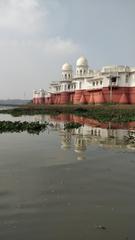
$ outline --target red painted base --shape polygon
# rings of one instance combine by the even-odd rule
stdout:
[[[68,103],[75,104],[99,104],[112,102],[116,103],[125,104],[135,104],[135,87],[130,88],[126,87],[118,87],[120,88],[115,88],[111,90],[112,89],[106,88],[101,89],[103,90],[78,90],[74,92],[64,92],[57,94],[52,94],[51,97],[45,98],[34,98],[33,101],[34,104],[70,104]]]

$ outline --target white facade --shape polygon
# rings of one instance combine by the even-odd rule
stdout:
[[[34,91],[33,94],[33,98],[42,97],[46,97],[50,96],[47,94],[54,94],[64,92],[72,92],[76,90],[96,90],[111,86],[116,87],[135,87],[135,68],[131,67],[118,65],[110,66],[105,66],[100,70],[96,71],[89,68],[89,65],[87,60],[85,57],[81,57],[77,60],[76,64],[76,68],[75,73],[74,75],[72,67],[70,64],[66,63],[62,66],[61,77],[61,79],[57,82],[53,82],[51,83],[48,91],[46,91],[42,89],[38,91]]]

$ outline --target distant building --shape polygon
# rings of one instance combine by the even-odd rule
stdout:
[[[100,71],[96,71],[89,68],[88,62],[85,57],[80,57],[76,63],[76,71],[73,75],[73,70],[70,64],[66,63],[62,66],[62,70],[61,77],[60,81],[51,83],[48,92],[41,88],[39,91],[35,90],[33,92],[33,104],[69,104],[102,103],[112,102],[116,103],[135,104],[135,67],[121,66],[107,66],[103,67]]]

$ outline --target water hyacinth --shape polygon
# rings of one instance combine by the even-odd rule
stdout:
[[[67,122],[69,123],[65,123],[64,126],[64,130],[69,129],[76,129],[82,126],[82,124],[73,122]]]
[[[46,122],[42,123],[38,122],[40,121],[35,122],[31,122],[23,121],[25,122],[16,121],[14,122],[10,121],[0,121],[0,133],[13,132],[11,133],[16,132],[22,132],[27,131],[28,133],[35,134],[39,134],[40,132],[45,130],[49,124],[49,123]]]

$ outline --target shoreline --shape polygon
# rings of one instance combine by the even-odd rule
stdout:
[[[135,121],[135,105],[121,105],[113,104],[93,105],[40,105],[28,104],[26,105],[21,105],[21,106],[10,109],[6,109],[0,110],[1,115],[2,114],[10,114],[14,116],[31,115],[45,114],[58,115],[62,113],[65,114],[72,114],[83,117],[90,118],[97,120],[100,122],[120,122],[118,123],[126,122]]]

